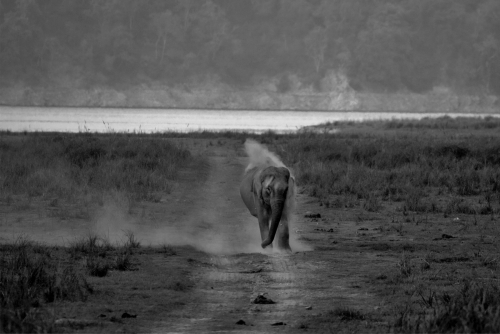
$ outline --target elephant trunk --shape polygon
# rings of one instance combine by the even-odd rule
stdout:
[[[280,222],[283,211],[285,199],[275,199],[275,200],[271,200],[271,210],[272,208],[271,222],[268,235],[266,239],[261,244],[262,248],[264,248],[271,244],[272,244]]]

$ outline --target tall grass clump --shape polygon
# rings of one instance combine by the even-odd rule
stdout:
[[[122,271],[131,270],[133,266],[131,257],[134,249],[140,248],[140,243],[136,238],[132,231],[125,231],[125,242],[121,245],[112,245],[107,238],[100,237],[94,234],[90,234],[82,238],[76,239],[69,245],[68,250],[72,258],[84,260],[86,272],[91,276],[98,277],[106,277],[109,271],[114,269]]]
[[[125,243],[124,247],[130,250],[135,248],[139,248],[140,246],[140,241],[137,240],[134,233],[131,231],[125,231],[126,242]]]
[[[53,323],[48,315],[41,307],[45,304],[52,303],[59,300],[85,300],[92,289],[84,278],[71,266],[62,267],[54,263],[51,259],[50,252],[39,252],[32,243],[20,239],[13,245],[2,246],[2,254],[0,258],[0,329],[4,332],[45,332],[53,329]]]
[[[113,250],[114,246],[110,242],[108,239],[97,236],[96,234],[91,233],[86,236],[82,238],[76,239],[69,245],[69,250],[73,257],[77,257],[78,254],[89,255],[101,256],[105,256],[106,252]]]
[[[0,182],[1,196],[16,195],[26,195],[33,197],[72,199],[75,203],[87,193],[101,193],[111,191],[121,191],[129,193],[137,200],[151,200],[158,197],[154,193],[170,193],[172,186],[172,181],[176,179],[179,169],[194,159],[190,152],[163,138],[119,135],[78,134],[72,135],[46,134],[32,134],[25,137],[0,138]]]
[[[440,295],[435,294],[429,297],[433,299],[419,304],[424,306],[417,309],[411,307],[402,313],[396,324],[403,332],[422,333],[500,333],[500,286],[490,283],[481,283],[471,280],[466,280],[454,294],[443,293]]]

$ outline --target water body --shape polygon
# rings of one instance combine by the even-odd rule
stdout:
[[[278,111],[232,110],[157,109],[85,108],[16,107],[0,106],[0,130],[21,131],[94,132],[146,132],[144,133],[171,131],[188,132],[206,130],[216,131],[229,130],[259,132],[270,130],[278,132],[293,132],[305,126],[317,125],[325,122],[342,121],[350,121],[404,119],[420,119],[426,117],[436,118],[446,115],[453,117],[482,117],[489,116],[500,117],[500,114],[430,113],[361,112]]]

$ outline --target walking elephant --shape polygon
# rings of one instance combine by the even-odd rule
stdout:
[[[250,159],[250,163],[247,168],[240,186],[240,192],[242,200],[252,215],[258,218],[259,227],[262,241],[261,246],[264,248],[272,244],[276,235],[278,250],[285,251],[291,251],[289,243],[289,222],[294,204],[295,190],[295,181],[288,168],[287,169],[278,158],[264,147],[252,140],[246,140],[245,147]]]

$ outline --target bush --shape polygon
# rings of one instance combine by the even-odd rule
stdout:
[[[130,255],[128,251],[123,251],[117,255],[114,268],[118,270],[123,271],[131,270],[132,266]]]
[[[102,277],[106,276],[108,272],[111,268],[111,265],[105,260],[99,257],[95,256],[89,256],[86,261],[86,265],[89,275],[97,277]]]
[[[94,234],[90,234],[85,237],[74,241],[69,248],[71,255],[76,256],[79,252],[85,255],[96,256],[105,256],[106,252],[114,249],[114,248],[107,239],[101,238]]]

